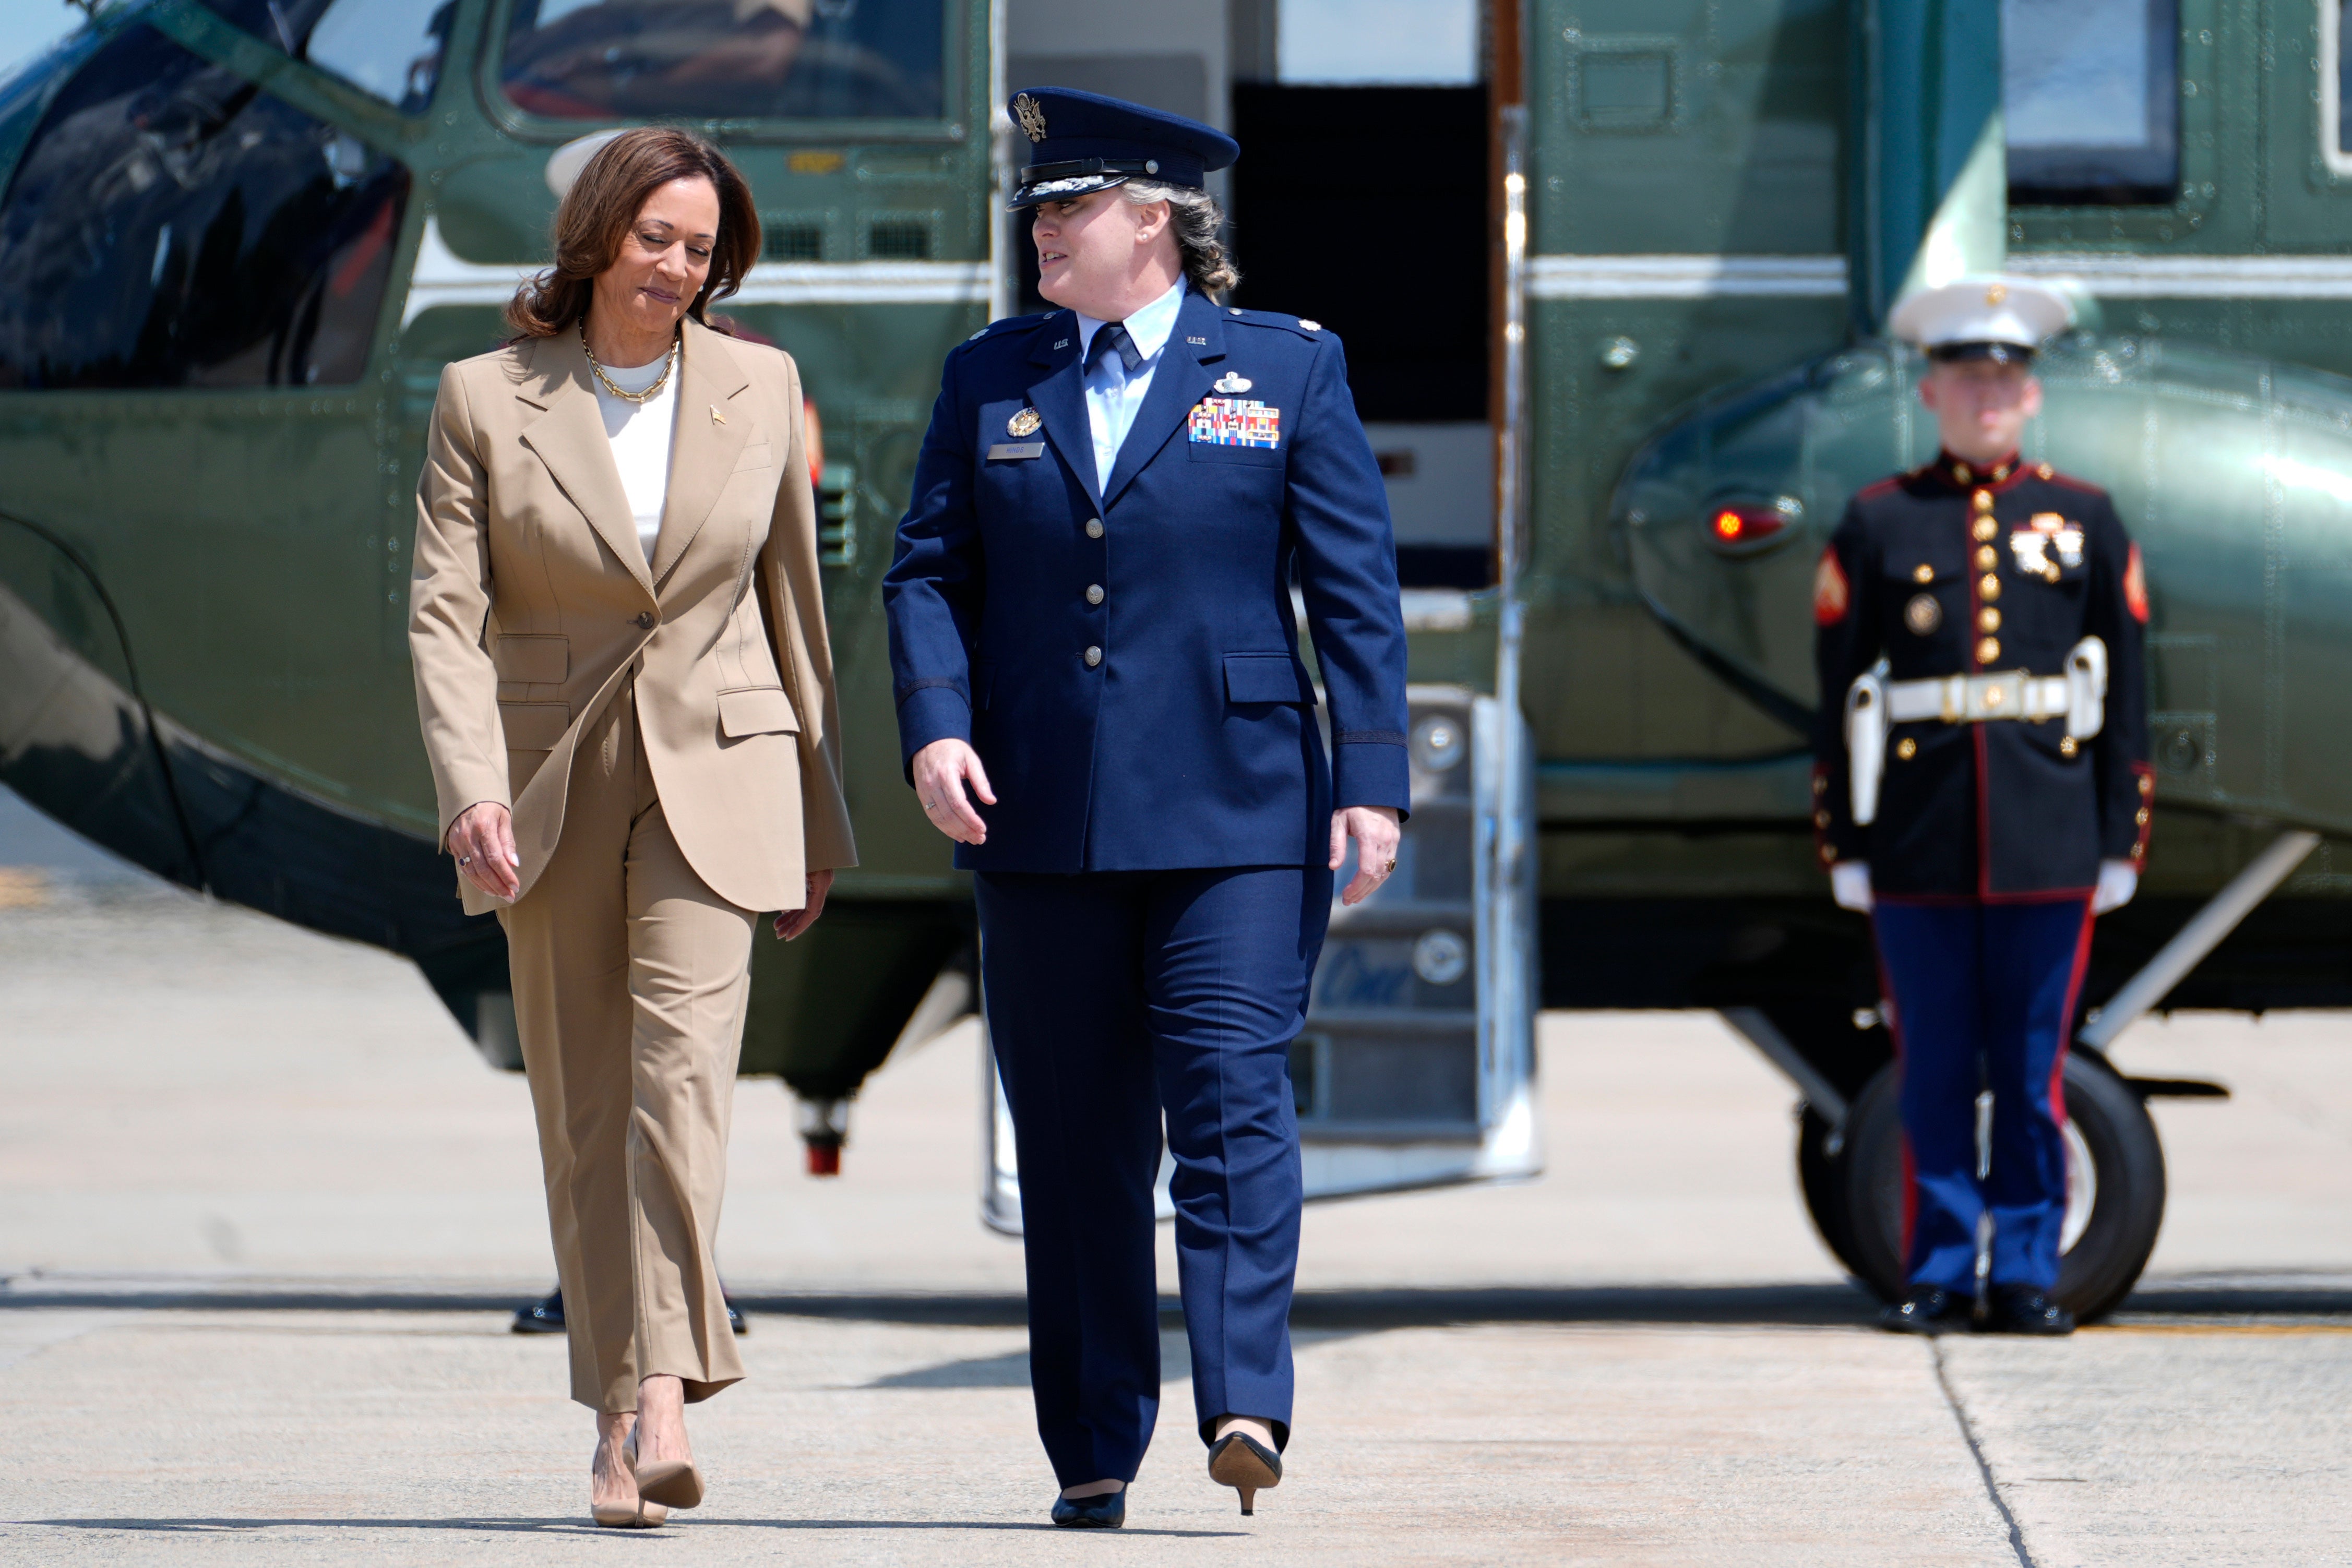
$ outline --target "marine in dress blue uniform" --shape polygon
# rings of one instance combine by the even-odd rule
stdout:
[[[1858,492],[1817,567],[1815,607],[1822,706],[1814,740],[1818,852],[1849,903],[1869,904],[1902,1076],[1900,1104],[1906,1142],[1906,1302],[1889,1311],[1888,1327],[1918,1331],[1955,1323],[1974,1308],[1980,1217],[1990,1215],[1992,1326],[2029,1332],[2065,1332],[2072,1321],[2054,1301],[2067,1185],[2061,1074],[2090,943],[2094,910],[2127,899],[2147,850],[2154,786],[2148,758],[2142,636],[2148,612],[2140,558],[2104,490],[2014,454],[1974,465],[1945,450],[1934,462]],[[1977,277],[1905,302],[1894,324],[1940,361],[2029,361],[2041,339],[2065,320],[2064,302],[2027,282]],[[1984,1088],[1993,1094],[1989,1176],[1979,1180],[1975,1101]]]
[[[1223,306],[1181,280],[1171,295],[1109,325],[1065,310],[993,324],[950,354],[884,590],[905,758],[944,737],[969,741],[994,786],[982,843],[959,843],[955,864],[975,873],[987,1015],[1013,1121],[1022,1190],[1035,1410],[1045,1447],[1064,1486],[1134,1477],[1157,1418],[1159,1379],[1152,1196],[1165,1122],[1193,1391],[1204,1441],[1221,1414],[1257,1416],[1285,1443],[1293,1406],[1288,1330],[1302,1187],[1288,1064],[1333,896],[1328,845],[1337,806],[1407,807],[1406,651],[1384,487],[1351,402],[1341,343],[1309,319]],[[1239,150],[1213,128],[1092,95],[1040,88],[1014,98],[1013,114],[1036,146],[1015,207],[1134,181],[1196,187]],[[1293,584],[1303,597],[1329,719],[1328,756],[1293,611]]]

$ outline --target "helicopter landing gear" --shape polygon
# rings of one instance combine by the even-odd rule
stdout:
[[[2128,1294],[2149,1258],[2160,1227],[2167,1195],[2163,1153],[2139,1092],[2095,1053],[2077,1049],[2067,1057],[2064,1078],[2069,1181],[2057,1300],[2084,1322],[2108,1312]],[[1848,1111],[1842,1141],[1832,1137],[1830,1124],[1809,1107],[1803,1113],[1798,1145],[1799,1174],[1809,1210],[1830,1249],[1864,1282],[1890,1302],[1901,1296],[1902,1138],[1893,1065],[1875,1074]]]

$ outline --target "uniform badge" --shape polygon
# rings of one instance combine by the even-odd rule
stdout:
[[[2032,515],[2028,528],[2012,535],[2012,549],[2018,552],[2020,570],[2054,578],[2055,570],[2047,560],[2046,548],[2055,547],[2060,563],[2068,569],[2081,566],[2084,557],[2084,533],[2082,528],[2056,512],[2044,512]],[[2021,549],[2018,541],[2030,533],[2037,542]]]
[[[1041,141],[1046,134],[1046,123],[1043,109],[1031,95],[1023,92],[1014,99],[1013,110],[1022,129],[1033,143]]]
[[[1817,567],[1813,589],[1813,611],[1817,624],[1823,626],[1832,625],[1843,620],[1851,604],[1848,582],[1834,549],[1824,550]]]
[[[2010,540],[2018,570],[2026,575],[2048,578],[2055,576],[2057,569],[2048,560],[2046,549],[2051,535],[2032,528],[2012,530]]]
[[[1234,394],[1250,391],[1254,383],[1249,379],[1229,371],[1213,383],[1213,390],[1220,394]]]
[[[1024,407],[1011,417],[1007,423],[1007,433],[1015,437],[1025,437],[1036,432],[1042,424],[1042,417],[1035,409]]]
[[[1921,636],[1931,635],[1940,625],[1943,617],[1940,602],[1933,594],[1920,593],[1910,599],[1905,607],[1904,621],[1911,632]]]
[[[1188,438],[1192,443],[1273,449],[1278,445],[1280,411],[1259,401],[1214,397],[1203,400],[1193,407],[1188,425]]]

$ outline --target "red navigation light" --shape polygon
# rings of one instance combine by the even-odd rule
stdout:
[[[1790,519],[1786,513],[1777,507],[1729,503],[1716,509],[1709,523],[1710,541],[1718,548],[1732,549],[1759,545],[1781,532]]]

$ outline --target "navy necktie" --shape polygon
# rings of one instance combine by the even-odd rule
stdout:
[[[1121,322],[1108,322],[1099,327],[1089,347],[1083,372],[1089,373],[1100,364],[1108,352],[1115,351],[1118,356],[1128,375],[1131,378],[1141,367],[1145,360]]]

